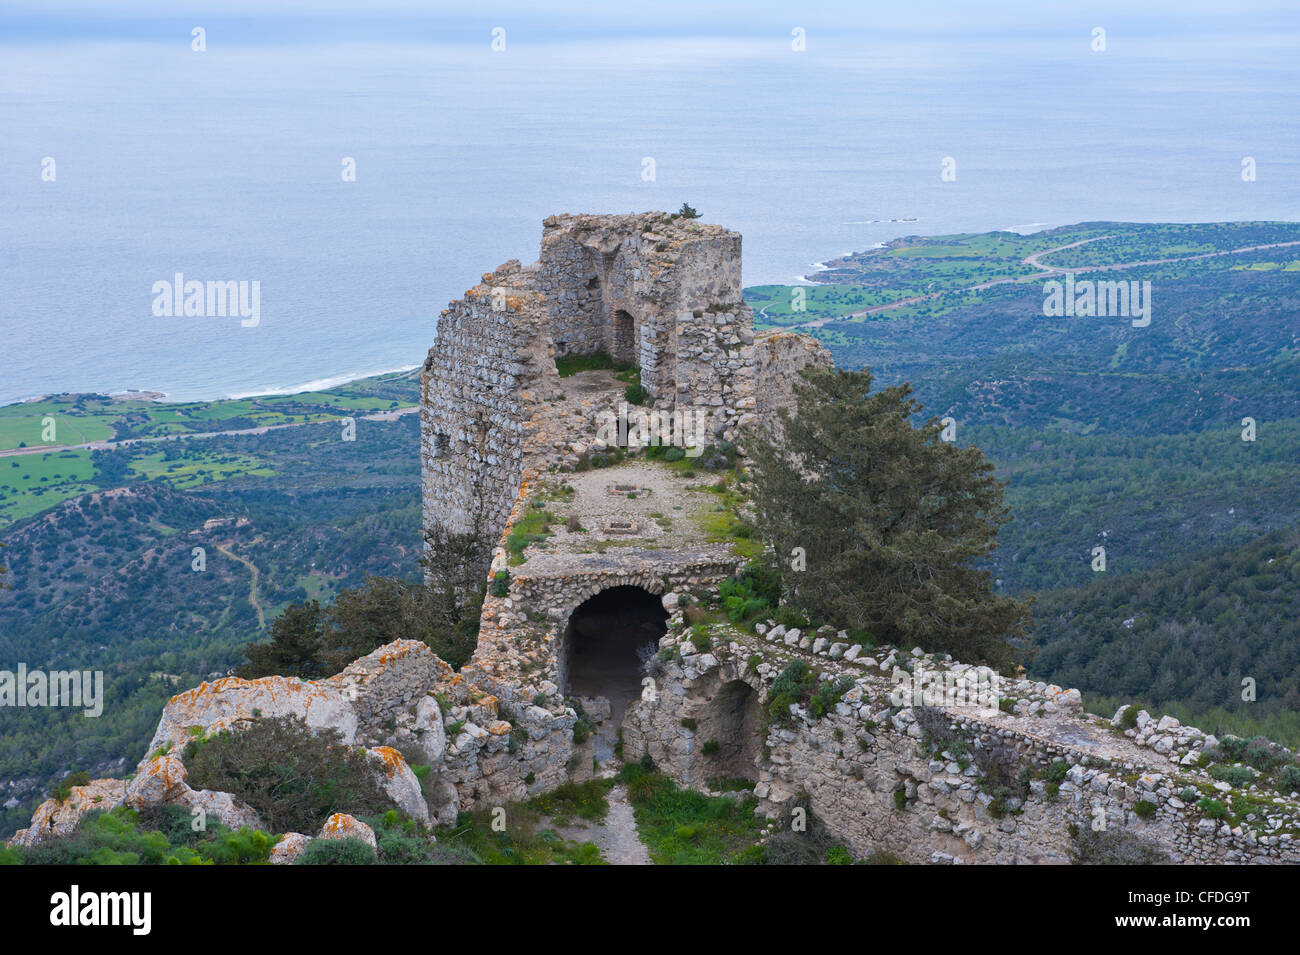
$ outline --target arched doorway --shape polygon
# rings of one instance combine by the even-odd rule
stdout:
[[[610,759],[616,734],[629,702],[640,695],[642,678],[640,649],[657,646],[666,629],[667,614],[659,597],[640,587],[616,586],[600,592],[582,603],[572,613],[565,630],[558,662],[561,689],[566,696],[608,701],[610,715],[597,733],[597,759]]]
[[[636,321],[630,313],[622,309],[616,309],[611,316],[610,335],[610,355],[617,362],[627,364],[638,364]]]
[[[708,778],[720,777],[741,778],[756,782],[763,735],[763,727],[757,692],[742,679],[734,679],[722,684],[696,712],[697,730],[696,737],[703,755],[702,775]]]

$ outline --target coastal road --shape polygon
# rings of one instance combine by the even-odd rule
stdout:
[[[795,325],[783,325],[769,331],[791,331],[803,328],[815,328],[900,308],[947,295],[984,290],[999,285],[1021,283],[1050,278],[1061,275],[1124,270],[1139,267],[1178,263],[1280,248],[1300,246],[1299,240],[1169,258],[1068,268],[1053,266],[1041,262],[1041,257],[1090,243],[1114,237],[1106,234],[1031,254],[1022,260],[1022,264],[1041,270],[1030,275],[997,279],[970,286],[950,289],[907,298],[857,311],[838,317],[820,319]]]

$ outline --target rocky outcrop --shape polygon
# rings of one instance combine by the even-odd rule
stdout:
[[[70,794],[63,801],[53,798],[47,799],[36,810],[28,828],[18,831],[8,843],[26,848],[34,848],[46,840],[70,835],[88,812],[99,810],[107,811],[122,804],[127,785],[125,780],[99,779],[82,786],[72,787]]]
[[[330,816],[323,825],[317,836],[318,839],[329,840],[357,839],[367,844],[373,849],[377,849],[377,841],[373,831],[368,825],[349,814],[337,813]]]
[[[292,865],[311,842],[313,837],[298,833],[285,833],[277,842],[273,848],[268,860],[269,864],[276,865]]]

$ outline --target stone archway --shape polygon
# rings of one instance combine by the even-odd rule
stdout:
[[[758,692],[742,679],[733,679],[722,683],[695,711],[697,744],[702,760],[698,765],[700,778],[724,777],[745,779],[757,783],[763,735],[763,725]]]
[[[638,331],[636,321],[632,314],[623,309],[616,309],[611,313],[610,328],[610,344],[609,353],[616,362],[630,364],[638,364]]]
[[[613,740],[629,703],[641,693],[642,668],[640,651],[648,646],[657,650],[659,639],[666,633],[667,612],[663,609],[661,598],[640,586],[620,585],[607,588],[586,599],[573,610],[562,635],[557,662],[557,671],[562,692],[567,697],[591,701],[593,706],[584,703],[584,708],[602,710],[604,701],[608,703],[609,712],[598,735],[606,745],[597,745],[597,759],[608,759],[612,753]]]

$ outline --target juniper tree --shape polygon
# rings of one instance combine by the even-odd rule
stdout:
[[[806,555],[806,570],[795,570],[788,559],[780,567],[789,599],[814,617],[846,628],[870,631],[878,641],[948,652],[962,660],[1005,666],[1011,661],[1012,641],[1025,635],[1031,604],[994,593],[989,572],[980,565],[995,551],[997,530],[1012,518],[991,464],[979,449],[943,442],[937,418],[917,428],[911,421],[921,410],[906,384],[872,393],[870,371],[806,369],[796,386],[796,412],[781,409],[776,426],[763,429],[750,443],[761,530],[782,557],[801,547]]]

